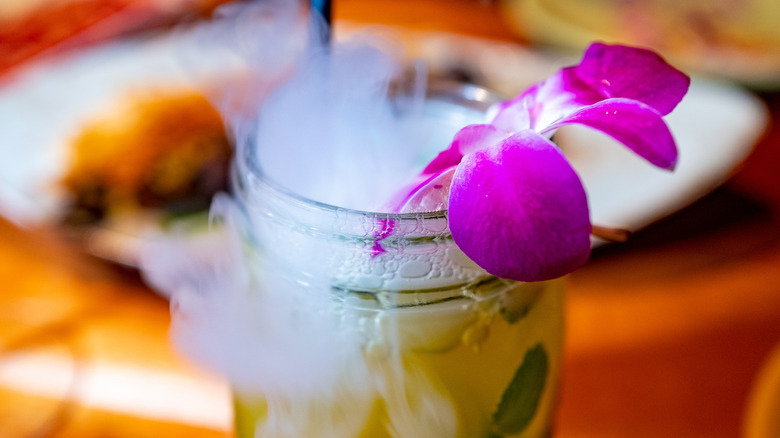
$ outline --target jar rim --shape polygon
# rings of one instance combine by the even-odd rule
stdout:
[[[324,202],[318,201],[290,190],[266,175],[262,170],[256,169],[244,174],[250,181],[242,181],[237,175],[233,177],[235,183],[239,184],[249,182],[254,186],[262,188],[264,190],[270,190],[277,196],[281,197],[290,202],[303,206],[307,206],[314,209],[325,212],[339,213],[353,216],[357,216],[379,218],[385,218],[395,220],[417,220],[421,218],[430,219],[446,218],[447,210],[442,210],[422,212],[401,213],[370,211],[338,206]],[[252,200],[242,196],[244,203]],[[233,174],[237,173],[234,168]]]
[[[323,212],[330,212],[368,218],[378,218],[404,222],[409,221],[447,219],[447,210],[405,213],[384,212],[365,210],[339,206],[313,199],[295,192],[287,188],[282,184],[274,180],[256,164],[252,162],[252,155],[248,153],[246,148],[238,148],[231,173],[231,183],[235,194],[242,197],[242,202],[252,202],[242,191],[243,184],[247,184],[264,189],[269,189],[276,195],[290,202]],[[472,84],[450,80],[438,79],[427,82],[426,98],[434,97],[440,99],[444,99],[464,106],[468,108],[485,112],[494,104],[502,100],[498,94],[486,88]],[[246,144],[251,143],[251,136],[247,135],[238,142]]]

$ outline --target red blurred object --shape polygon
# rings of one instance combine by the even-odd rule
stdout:
[[[51,53],[74,48],[143,30],[168,26],[186,19],[202,17],[227,0],[197,0],[175,1],[145,0],[77,0],[46,5],[27,12],[18,17],[0,23],[0,79],[24,62],[45,53]]]

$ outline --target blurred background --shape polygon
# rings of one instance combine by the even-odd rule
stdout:
[[[654,49],[694,78],[694,88],[670,122],[681,147],[681,166],[675,178],[632,170],[605,175],[589,164],[587,151],[575,150],[586,185],[594,188],[594,201],[611,224],[636,231],[627,243],[599,247],[587,265],[570,276],[564,382],[555,435],[562,438],[615,437],[780,437],[780,41],[780,4],[775,0],[337,0],[332,3],[333,35],[337,40],[378,25],[402,45],[408,56],[425,59],[432,75],[473,82],[509,96],[576,59],[590,41],[620,42]],[[207,20],[225,0],[8,0],[0,2],[0,437],[229,437],[231,406],[225,383],[180,359],[168,342],[168,302],[145,284],[134,267],[139,234],[198,229],[212,193],[225,188],[225,168],[231,149],[218,114],[204,96],[219,87],[210,69],[184,61],[172,49],[181,26]],[[597,141],[574,131],[562,140],[573,145]]]

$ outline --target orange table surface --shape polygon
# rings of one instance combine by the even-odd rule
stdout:
[[[615,437],[740,437],[748,398],[757,374],[773,347],[780,342],[780,201],[780,129],[774,127],[760,143],[755,152],[725,186],[689,208],[635,235],[631,242],[598,250],[587,265],[570,276],[563,389],[554,436],[562,438]],[[230,407],[221,381],[196,369],[175,354],[167,339],[168,303],[146,287],[136,273],[89,256],[52,229],[22,230],[0,219],[0,437],[228,437]],[[501,22],[493,2],[459,0],[450,2],[424,1],[346,0],[334,6],[335,17],[455,31],[508,39],[515,38]],[[763,92],[774,122],[780,121],[780,94]],[[144,382],[154,389],[154,399],[137,398],[132,382]],[[106,391],[90,393],[85,388],[99,388],[104,378]],[[185,413],[177,413],[176,404],[188,405]],[[186,412],[202,412],[197,419]]]

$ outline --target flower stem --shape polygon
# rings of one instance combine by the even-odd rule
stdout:
[[[591,235],[605,240],[611,242],[618,243],[622,243],[626,242],[629,238],[631,234],[630,230],[602,226],[596,225],[591,225]]]

